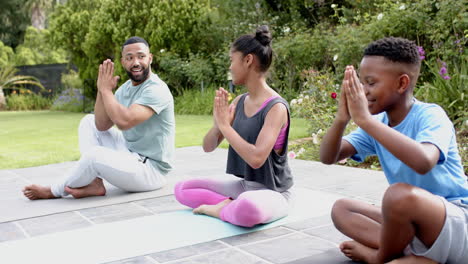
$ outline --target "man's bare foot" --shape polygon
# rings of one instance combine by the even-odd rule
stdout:
[[[198,214],[202,214],[218,218],[220,218],[220,213],[222,209],[223,208],[227,205],[233,201],[231,199],[227,199],[215,205],[202,205],[198,207],[193,210],[193,213]]]
[[[57,197],[56,197],[52,194],[50,186],[42,186],[33,184],[31,185],[26,186],[22,189],[23,193],[27,198],[31,200],[44,199],[50,199],[59,198]]]
[[[371,264],[378,263],[376,260],[376,256],[377,250],[366,246],[359,243],[355,241],[346,241],[340,244],[340,249],[343,253],[343,254],[349,258],[354,261],[367,263]]]
[[[67,186],[65,187],[65,191],[69,193],[71,195],[76,199],[81,198],[93,196],[103,196],[106,194],[106,190],[104,185],[102,179],[98,178],[94,178],[96,179],[88,185],[83,187],[77,188],[71,188]]]
[[[388,264],[437,264],[437,262],[427,258],[413,255],[409,255],[392,261],[387,263]]]

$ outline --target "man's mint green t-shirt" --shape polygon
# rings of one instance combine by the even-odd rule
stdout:
[[[152,108],[155,112],[149,119],[138,125],[122,132],[127,144],[128,149],[141,155],[148,158],[152,165],[160,170],[162,174],[167,174],[172,168],[175,144],[175,128],[174,105],[173,97],[167,85],[154,73],[150,73],[149,78],[145,81],[137,86],[133,86],[132,82],[129,80],[119,87],[115,94],[117,101],[121,104],[127,107],[133,104],[140,104]]]

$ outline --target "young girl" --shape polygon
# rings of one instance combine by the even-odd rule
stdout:
[[[230,106],[228,100],[228,92],[222,88],[217,91],[214,100],[214,125],[204,137],[203,146],[205,152],[210,152],[216,149],[224,138],[230,143],[226,172],[238,177],[227,181],[207,179],[196,179],[179,182],[175,187],[175,197],[179,202],[192,208],[194,213],[209,215],[240,226],[251,227],[258,224],[271,222],[288,215],[290,195],[289,189],[293,184],[292,176],[287,160],[287,148],[290,123],[288,103],[266,83],[266,74],[272,61],[271,35],[267,26],[262,26],[257,29],[256,33],[239,37],[232,45],[230,53],[232,80],[235,85],[244,85],[249,92],[238,96]]]

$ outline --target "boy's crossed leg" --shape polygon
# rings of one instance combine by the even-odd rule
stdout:
[[[445,205],[438,197],[422,189],[403,183],[397,183],[389,187],[384,196],[381,208],[359,201],[348,199],[337,200],[332,210],[332,219],[337,229],[355,241],[343,242],[340,246],[341,251],[352,260],[370,263],[382,263],[402,257],[405,249],[415,236],[429,249],[435,241],[441,232],[445,219]]]

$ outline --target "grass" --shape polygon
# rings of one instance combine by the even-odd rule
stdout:
[[[26,111],[24,112],[0,112],[0,140],[2,141],[0,145],[0,169],[8,169],[21,168],[75,160],[79,159],[77,128],[80,120],[85,114],[78,113],[47,111]],[[176,147],[181,147],[201,145],[204,134],[208,131],[212,124],[212,117],[207,115],[176,115]],[[290,135],[290,140],[308,136],[306,119],[293,119]],[[229,145],[225,142],[220,146],[225,148]]]

